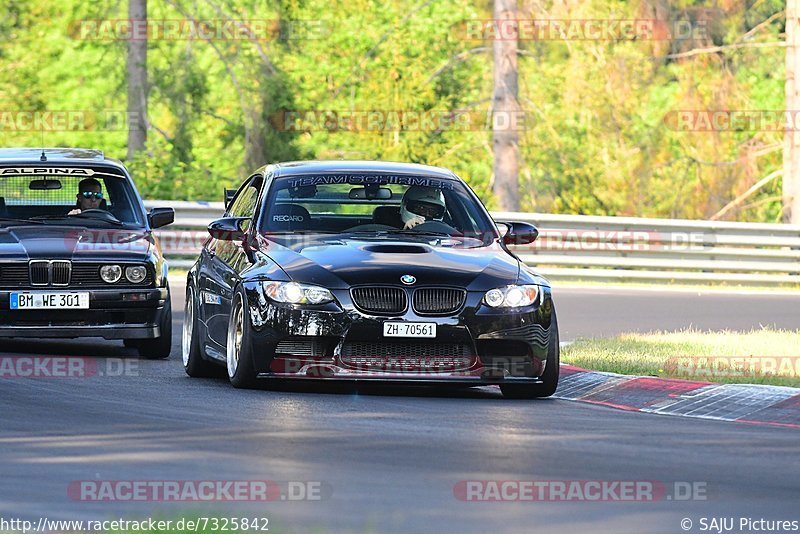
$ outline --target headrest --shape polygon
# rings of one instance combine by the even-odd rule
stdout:
[[[400,209],[398,206],[377,206],[373,212],[373,223],[397,227],[401,226]]]
[[[271,229],[276,230],[304,230],[309,228],[310,222],[310,214],[304,207],[294,204],[279,204],[272,207],[273,208],[269,211],[267,227]]]

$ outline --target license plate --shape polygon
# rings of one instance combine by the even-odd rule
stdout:
[[[10,298],[10,309],[89,309],[89,292],[50,292],[48,293],[11,293]]]
[[[436,323],[397,322],[383,322],[383,333],[384,337],[399,337],[422,338],[436,338]]]

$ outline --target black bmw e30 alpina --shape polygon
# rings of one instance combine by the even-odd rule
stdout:
[[[182,339],[183,364],[189,376],[213,376],[217,364],[224,366],[234,387],[252,387],[259,378],[303,380],[317,379],[473,386],[499,385],[504,395],[513,398],[545,397],[555,392],[559,375],[559,336],[550,283],[514,256],[507,245],[531,243],[539,232],[530,224],[511,222],[496,224],[472,190],[450,170],[422,165],[378,162],[322,161],[268,165],[254,172],[230,199],[224,217],[209,224],[210,237],[188,275],[185,320]]]
[[[120,162],[106,157],[101,151],[81,149],[0,149],[0,337],[47,338],[98,337],[123,340],[126,346],[135,347],[143,358],[167,358],[170,352],[171,314],[166,262],[152,230],[174,222],[174,211],[170,208],[155,208],[147,213],[129,173]]]

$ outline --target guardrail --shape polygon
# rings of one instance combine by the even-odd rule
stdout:
[[[521,259],[549,278],[556,280],[635,281],[650,283],[693,283],[720,282],[745,285],[800,285],[800,226],[794,225],[616,217],[608,217],[496,212],[491,215],[498,221],[517,221],[533,223],[540,231],[539,239],[530,245],[512,247]],[[176,209],[176,220],[173,225],[158,231],[171,266],[185,268],[192,264],[208,235],[205,228],[210,221],[223,215],[223,202],[145,201],[146,208],[168,206]]]

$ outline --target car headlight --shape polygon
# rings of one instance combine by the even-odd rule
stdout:
[[[298,304],[321,304],[334,301],[334,297],[328,289],[318,286],[296,283],[298,282],[264,282],[263,285],[267,296],[271,299],[281,303]]]
[[[125,269],[125,278],[132,283],[140,283],[145,279],[146,275],[146,268],[143,266],[130,266]]]
[[[100,275],[103,281],[110,284],[117,283],[115,282],[119,281],[122,275],[122,268],[118,265],[105,265],[100,268]]]
[[[513,285],[489,290],[485,295],[483,301],[485,304],[493,308],[504,307],[522,307],[529,306],[535,303],[538,297],[538,287],[535,285]]]

